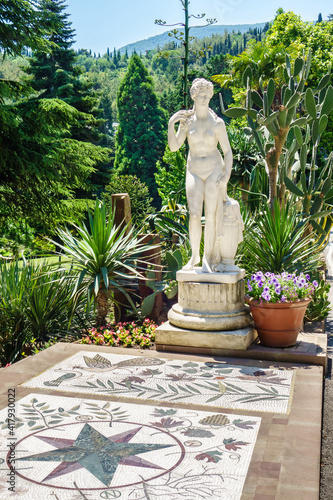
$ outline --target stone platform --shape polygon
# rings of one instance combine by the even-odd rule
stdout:
[[[228,358],[238,358],[279,362],[302,363],[323,366],[325,375],[327,368],[327,334],[316,332],[300,332],[297,339],[295,346],[286,348],[274,348],[262,346],[257,338],[246,348],[236,348],[220,347],[213,343],[206,346],[183,346],[180,336],[173,335],[172,331],[165,322],[165,331],[169,332],[169,336],[161,336],[162,339],[168,340],[169,343],[164,343],[156,342],[156,350],[158,351],[216,356],[222,356]],[[238,340],[239,344],[242,341]]]
[[[196,351],[200,354],[203,350],[212,348],[223,351],[228,349],[237,350],[246,350],[253,342],[257,337],[257,331],[251,326],[233,330],[222,330],[218,331],[214,330],[207,330],[203,331],[198,329],[180,328],[167,321],[157,328],[155,334],[157,350],[164,350],[163,346],[172,351],[174,346],[181,346],[185,348],[183,352],[191,352],[192,348],[199,349]]]
[[[179,270],[176,274],[176,278],[178,282],[185,282],[208,283],[225,283],[232,284],[236,283],[241,280],[245,278],[245,271],[242,269],[240,269],[223,273],[219,272],[207,273],[202,272],[201,267],[194,267],[194,269],[187,271],[183,269]]]

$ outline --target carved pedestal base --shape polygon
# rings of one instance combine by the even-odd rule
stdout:
[[[239,349],[246,350],[256,337],[256,332],[253,328],[249,308],[244,301],[244,271],[240,270],[228,273],[201,273],[200,269],[196,268],[192,271],[181,271],[177,272],[178,286],[178,303],[171,308],[168,314],[169,322],[162,325],[156,330],[156,346],[170,346],[174,345],[204,348],[231,349]]]
[[[244,297],[245,293],[244,282],[244,270],[237,273],[201,273],[196,270],[193,272],[183,272],[181,271],[177,273],[178,285],[178,303],[174,305],[168,314],[168,318],[171,324],[178,327],[202,331],[211,330],[221,331],[228,330],[236,330],[248,327],[251,323],[251,317],[249,313],[249,307],[245,304]]]

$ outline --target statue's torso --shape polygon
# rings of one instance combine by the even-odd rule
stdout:
[[[197,119],[196,117],[188,123],[187,137],[190,151],[189,153],[187,165],[190,172],[205,180],[209,175],[217,170],[221,173],[223,168],[223,160],[221,155],[217,148],[218,140],[216,126],[217,128],[217,120],[209,114],[209,116],[205,119]]]

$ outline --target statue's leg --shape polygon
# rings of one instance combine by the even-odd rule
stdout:
[[[212,272],[212,256],[216,238],[216,211],[217,207],[219,190],[216,184],[216,182],[220,171],[215,171],[206,179],[204,193],[205,230],[205,234],[204,238],[205,242],[203,262],[202,268],[203,272]]]
[[[184,266],[183,270],[190,270],[194,268],[194,266],[200,262],[200,244],[202,231],[201,220],[204,192],[204,182],[197,176],[187,171],[186,180],[186,192],[189,211],[189,234],[192,252],[192,255],[188,263]]]

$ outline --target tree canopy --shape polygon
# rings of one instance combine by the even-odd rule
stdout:
[[[36,48],[46,47],[45,33],[45,29],[41,20],[40,13],[38,9],[38,0],[2,0],[0,3],[0,50],[5,54],[20,55],[22,51],[25,47]]]
[[[64,85],[56,86],[64,75],[65,70],[72,71],[72,84],[75,80],[75,53],[70,48],[74,34],[67,21],[67,15],[61,14],[64,7],[62,0],[43,0],[39,3],[19,0],[15,2],[8,1],[2,2],[0,8],[0,45],[5,53],[19,54],[24,45],[35,49],[36,57],[30,60],[36,63],[31,72],[32,79],[25,83],[4,79],[0,80],[0,146],[1,150],[0,163],[1,174],[0,189],[1,214],[10,213],[12,217],[25,217],[30,220],[40,221],[44,218],[50,218],[59,208],[59,201],[74,197],[75,190],[86,191],[90,189],[88,179],[99,163],[108,161],[109,151],[82,140],[82,134],[76,133],[84,128],[88,131],[93,128],[95,117],[89,114],[87,109],[83,112],[64,98]],[[75,94],[71,86],[66,95],[70,102]],[[21,25],[25,26],[22,32],[18,29]]]

